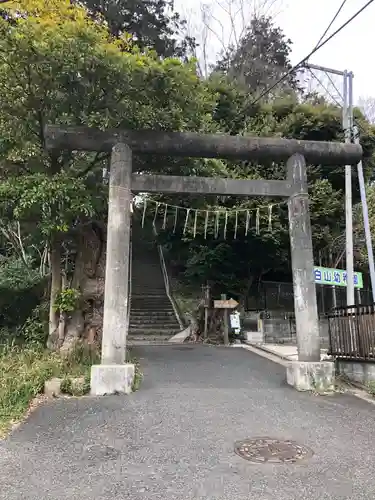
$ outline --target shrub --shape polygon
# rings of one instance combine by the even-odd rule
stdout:
[[[40,304],[44,291],[46,283],[46,278],[41,277],[39,271],[33,268],[21,259],[12,257],[13,258],[2,258],[0,261],[0,328],[4,328],[10,330],[17,328],[21,328],[32,313],[33,310]]]

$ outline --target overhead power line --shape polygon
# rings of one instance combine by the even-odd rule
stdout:
[[[306,69],[308,70],[311,75],[318,83],[326,93],[338,107],[342,108],[344,102],[339,102],[337,99],[329,90],[323,83],[313,70],[311,69],[309,65],[306,65]],[[353,116],[353,124],[359,129],[357,130],[361,132],[365,135],[369,134],[368,133],[360,122]],[[328,71],[323,71],[328,77],[333,85],[340,98],[343,100],[343,96],[330,77]],[[357,136],[353,130],[353,140]],[[371,138],[371,140],[373,143],[375,139]]]
[[[321,48],[325,45],[331,40],[347,26],[375,1],[375,0],[370,0],[353,15],[349,19],[327,38],[323,41],[317,46],[305,57],[297,64],[294,66],[286,73],[274,84],[263,91],[257,98],[252,101],[251,105],[255,104],[261,99],[268,94],[283,81],[300,67],[313,55]]]
[[[339,8],[333,18],[324,32],[317,43],[315,47],[316,48],[318,47],[323,40],[326,35],[341,12],[347,1],[348,0],[343,0]]]

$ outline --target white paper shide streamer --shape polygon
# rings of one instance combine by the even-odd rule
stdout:
[[[273,211],[275,204],[270,204],[266,206],[249,209],[225,209],[223,208],[215,210],[199,209],[188,207],[177,206],[149,199],[144,199],[143,203],[141,221],[141,226],[144,227],[148,209],[153,213],[153,224],[156,226],[159,219],[161,228],[164,231],[170,229],[175,233],[178,229],[179,216],[181,213],[183,222],[182,235],[185,236],[189,234],[192,238],[202,237],[206,240],[210,233],[215,239],[223,238],[224,240],[228,237],[235,239],[248,236],[253,231],[256,235],[260,235],[261,231],[261,214],[264,220],[267,216],[267,224],[265,227],[268,231],[272,231]],[[255,227],[251,225],[252,217],[252,211],[255,216]]]

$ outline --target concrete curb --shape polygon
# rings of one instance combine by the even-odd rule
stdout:
[[[244,344],[236,344],[231,347],[237,348],[241,348],[247,350],[278,364],[279,364],[285,367],[287,366],[287,361],[283,359],[282,359],[273,353],[260,349],[259,348],[252,345]]]
[[[289,362],[293,361],[294,360],[286,356],[281,354],[278,354],[264,346],[265,345],[256,344],[245,341],[245,344],[257,350],[263,351],[282,360]]]

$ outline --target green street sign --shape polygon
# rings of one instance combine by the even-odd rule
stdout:
[[[316,284],[335,286],[340,286],[347,287],[347,271],[343,270],[321,267],[318,267],[314,266],[314,279]],[[361,272],[354,272],[354,284],[355,288],[363,289],[363,278]]]

